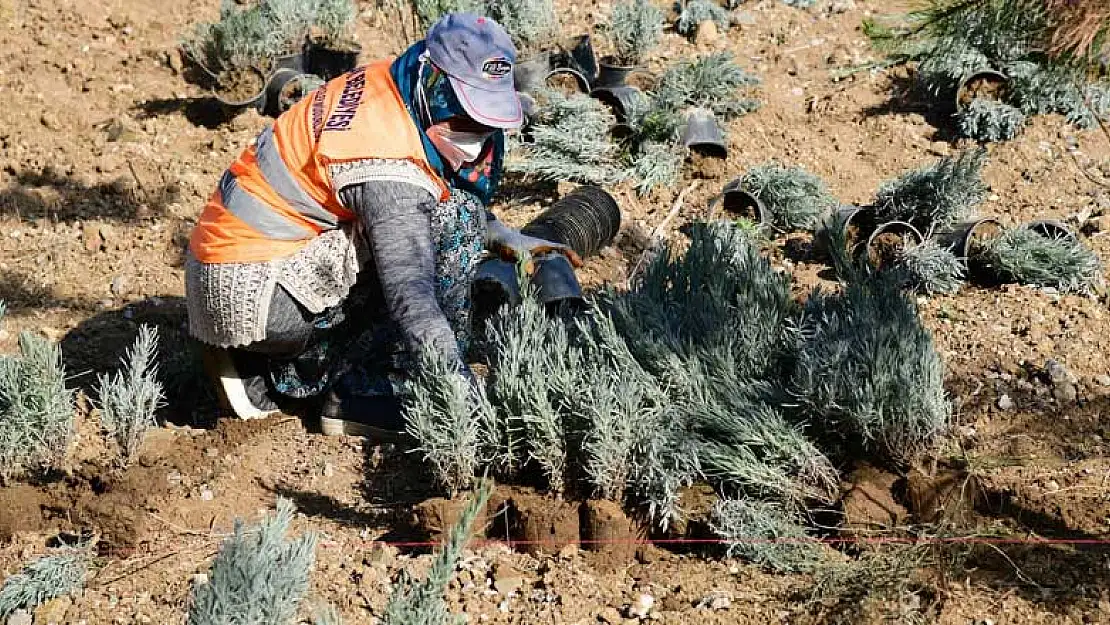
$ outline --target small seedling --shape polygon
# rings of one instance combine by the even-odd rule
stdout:
[[[124,370],[111,375],[101,373],[98,377],[98,393],[100,400],[102,424],[118,445],[125,466],[136,458],[148,430],[156,425],[155,413],[162,405],[164,397],[161,384],[158,380],[158,366],[156,362],[158,335],[156,327],[143,325],[140,329],[135,342],[121,361]]]
[[[477,490],[463,511],[457,523],[451,530],[446,542],[437,552],[425,579],[419,582],[415,581],[404,570],[389,600],[382,618],[383,625],[460,625],[466,622],[465,617],[451,615],[444,597],[448,585],[453,578],[464,548],[473,532],[474,525],[480,511],[485,509],[493,490],[488,484]]]
[[[811,571],[824,561],[824,551],[818,541],[809,538],[796,513],[791,513],[787,507],[774,502],[749,499],[723,499],[714,507],[710,523],[713,531],[728,543],[728,557],[739,556],[750,562],[777,572],[790,573]]]

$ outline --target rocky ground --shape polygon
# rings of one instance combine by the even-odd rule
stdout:
[[[14,351],[17,333],[28,329],[62,342],[74,387],[88,386],[93,372],[113,367],[139,322],[153,322],[173,334],[183,321],[181,253],[191,226],[223,169],[268,121],[254,112],[228,117],[184,79],[174,44],[193,22],[216,17],[218,1],[152,3],[133,0],[0,0],[0,87],[0,297],[8,306],[0,347]],[[104,451],[91,427],[81,429],[71,478],[43,486],[13,485],[0,492],[0,571],[14,572],[60,530],[90,524],[112,540],[83,594],[47,605],[35,623],[181,623],[189,591],[238,517],[254,519],[280,495],[292,498],[301,510],[294,529],[318,531],[321,539],[311,596],[337,605],[349,623],[373,622],[400,570],[420,574],[430,559],[419,549],[385,547],[373,541],[398,537],[413,506],[428,497],[416,459],[398,450],[320,436],[294,418],[216,426],[189,376],[191,359],[180,341],[165,355],[167,367],[181,367],[169,424],[154,435],[137,466],[105,487],[95,468]],[[930,522],[919,529],[934,535],[973,523],[976,533],[1091,540],[1110,538],[1110,338],[1106,297],[1078,297],[1018,286],[966,287],[957,295],[921,299],[922,314],[944,354],[956,419],[953,435],[933,459],[904,479],[857,474],[845,481],[855,500],[872,499],[893,525]],[[929,105],[901,95],[907,71],[859,72],[837,82],[832,73],[875,58],[859,27],[864,17],[897,6],[876,1],[821,2],[808,11],[765,0],[743,4],[738,27],[691,43],[670,32],[650,68],[699,52],[731,50],[741,64],[761,77],[761,110],[729,124],[730,156],[719,176],[697,181],[672,228],[706,215],[707,201],[728,179],[769,158],[801,165],[823,177],[844,203],[866,203],[882,181],[964,147]],[[451,603],[474,623],[807,623],[844,619],[835,601],[807,602],[814,578],[768,574],[718,553],[651,549],[624,563],[572,548],[530,556],[495,546],[475,546],[450,592]],[[1110,623],[1110,547],[1038,544],[936,549],[914,582],[894,600],[872,606],[852,622],[1027,623]],[[1099,177],[1110,172],[1110,138],[1096,130],[1078,131],[1056,118],[1040,118],[1016,141],[992,146],[984,175],[991,193],[981,212],[1011,224],[1042,217],[1069,221],[1106,263],[1110,260],[1110,193]],[[361,2],[358,28],[367,58],[399,52],[412,36],[411,26],[389,11]],[[661,222],[688,179],[647,199],[619,192],[627,224],[651,229]],[[628,248],[614,247],[586,266],[585,283],[620,282],[636,259]],[[579,34],[608,12],[607,2],[559,3],[565,33]],[[824,266],[783,257],[775,261],[794,273],[799,291],[828,281]],[[524,223],[540,206],[517,202],[494,207],[508,222]],[[848,604],[862,603],[841,587]]]

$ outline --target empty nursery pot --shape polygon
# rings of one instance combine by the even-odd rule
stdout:
[[[723,159],[727,157],[727,144],[723,134],[712,111],[704,108],[695,108],[688,113],[686,125],[683,135],[683,140],[685,147],[704,156]]]
[[[572,249],[583,259],[593,256],[613,241],[619,231],[621,223],[621,212],[616,200],[600,187],[583,185],[563,197],[521,229],[524,234],[564,244]]]
[[[863,239],[873,230],[873,224],[869,214],[858,206],[842,205],[835,212],[832,218],[832,227],[843,229],[845,238],[844,245],[849,255],[855,255]],[[831,232],[826,228],[822,228],[814,238],[813,253],[816,258],[827,260],[832,257],[832,249]]]
[[[634,65],[625,65],[612,56],[606,56],[601,59],[598,65],[598,74],[593,86],[596,88],[625,86],[629,77],[636,69]]]
[[[586,34],[578,37],[575,44],[569,52],[568,59],[570,66],[587,79],[591,85],[597,79],[599,70],[596,54],[592,45],[592,41],[590,35]]]
[[[613,112],[619,125],[629,123],[629,112],[635,109],[636,102],[644,96],[641,91],[634,87],[623,86],[625,87],[601,87],[593,90],[590,95],[606,104]]]
[[[1000,72],[988,68],[971,72],[962,79],[957,87],[955,105],[957,111],[961,111],[969,105],[972,100],[979,98],[999,101],[1004,99],[1009,83],[1009,78]]]
[[[533,258],[534,270],[529,281],[536,290],[537,297],[541,303],[549,306],[561,304],[580,304],[583,300],[582,290],[575,273],[573,266],[565,255],[561,253],[555,252]]]
[[[553,69],[545,78],[545,83],[548,87],[553,88],[568,95],[576,91],[585,94],[589,94],[591,90],[591,86],[589,81],[586,77],[576,70],[566,67]]]
[[[914,226],[906,222],[898,221],[893,221],[879,225],[868,238],[865,247],[869,260],[877,267],[881,267],[895,261],[899,252],[905,249],[919,245],[924,241],[924,237]]]
[[[1076,236],[1064,223],[1054,220],[1036,220],[1023,225],[1023,227],[1037,233],[1046,238],[1053,239],[1063,239],[1076,240]]]
[[[938,235],[938,242],[960,258],[969,260],[975,253],[975,249],[981,246],[984,241],[997,235],[1001,230],[1001,225],[999,221],[993,218],[983,218],[958,224],[951,230]]]
[[[711,214],[719,207],[731,214],[735,214],[767,227],[771,226],[772,220],[770,212],[759,198],[740,187],[740,179],[735,179],[724,187],[722,193],[712,199],[709,205],[709,210]]]

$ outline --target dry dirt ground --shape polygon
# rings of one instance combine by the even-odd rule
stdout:
[[[268,120],[249,112],[226,120],[203,94],[183,81],[174,43],[189,24],[216,16],[219,1],[147,3],[134,0],[0,0],[0,298],[9,304],[0,347],[13,351],[18,331],[37,331],[62,342],[74,386],[88,386],[92,372],[113,366],[141,321],[154,322],[171,335],[183,320],[181,250],[193,222],[223,169]],[[92,525],[105,537],[106,553],[83,595],[56,607],[59,623],[182,623],[192,577],[205,570],[236,516],[253,520],[281,494],[299,504],[296,531],[312,529],[322,536],[310,595],[336,604],[349,624],[374,622],[400,569],[421,573],[429,556],[373,545],[375,539],[399,536],[413,505],[427,497],[418,461],[399,450],[320,436],[295,419],[213,425],[202,392],[188,377],[190,358],[183,344],[169,342],[164,366],[176,372],[170,424],[156,432],[136,467],[121,476],[98,470],[106,451],[87,424],[73,453],[72,474],[45,485],[0,488],[0,577],[16,570],[60,530]],[[925,520],[931,498],[956,522],[973,521],[979,534],[1104,540],[1110,536],[1110,312],[1104,298],[1063,296],[1023,287],[968,287],[957,296],[922,299],[922,314],[944,354],[957,421],[952,438],[924,470],[956,485],[946,489],[917,474],[898,498],[917,499],[915,522]],[[699,52],[726,48],[762,79],[762,110],[731,123],[726,179],[768,158],[802,165],[825,178],[844,203],[866,203],[881,181],[960,149],[943,117],[900,93],[907,72],[859,73],[837,83],[829,72],[873,57],[859,27],[865,15],[894,8],[882,1],[832,2],[807,12],[766,0],[744,4],[746,23],[698,46],[669,32],[651,67]],[[807,576],[780,576],[709,553],[650,550],[625,564],[569,549],[554,555],[515,554],[496,546],[473,550],[449,596],[471,623],[623,623],[625,607],[645,592],[656,599],[651,618],[666,623],[786,623],[835,621],[838,611],[797,600],[813,583]],[[1022,623],[1110,623],[1110,550],[1105,546],[1041,545],[945,549],[913,593],[853,619],[857,622]],[[1091,178],[1110,156],[1110,138],[1042,117],[1012,143],[991,146],[985,176],[992,193],[981,211],[1011,224],[1035,218],[1088,219],[1085,241],[1110,263],[1110,194]],[[367,58],[399,52],[409,39],[394,17],[362,1],[358,27]],[[653,229],[671,208],[677,188],[643,200],[621,192],[627,222]],[[614,247],[585,268],[590,284],[622,280],[633,256]],[[566,35],[585,31],[609,5],[559,3]],[[673,227],[705,214],[707,201],[727,179],[700,180]],[[826,281],[822,266],[780,255],[778,262],[795,272],[799,290]],[[1075,375],[1075,395],[1053,391],[1043,372],[1049,358]],[[509,221],[522,224],[539,207],[515,203],[497,208]],[[957,506],[973,498],[975,511]]]

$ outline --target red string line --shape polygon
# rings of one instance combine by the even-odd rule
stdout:
[[[504,545],[509,547],[525,546],[608,545],[727,545],[731,544],[772,545],[826,544],[833,545],[853,544],[872,545],[897,544],[914,545],[958,544],[965,545],[1021,545],[1080,546],[1110,546],[1110,539],[1082,538],[1063,538],[1059,539],[1039,538],[942,537],[922,538],[877,537],[865,538],[779,538],[771,539],[749,538],[730,539],[716,538],[694,539],[684,538],[668,539],[578,540],[557,541],[553,540],[517,540],[473,539],[467,542],[469,546],[481,546]],[[403,541],[363,540],[366,545],[378,544],[400,548],[436,547],[442,543],[437,541]]]

